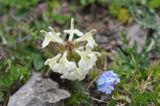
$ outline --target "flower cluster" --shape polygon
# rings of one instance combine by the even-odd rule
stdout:
[[[98,87],[98,91],[100,91],[107,94],[112,94],[110,93],[114,90],[114,86],[121,81],[120,80],[118,77],[118,74],[116,74],[112,71],[105,71],[98,79],[98,83],[97,81]]]
[[[58,33],[54,31],[51,27],[49,27],[50,31],[48,32],[47,32],[43,30],[40,31],[44,34],[45,38],[42,44],[42,48],[44,48],[49,45],[50,42],[52,42],[60,44],[64,49],[65,50],[61,51],[54,57],[46,60],[45,65],[49,65],[50,68],[55,72],[57,72],[61,74],[61,78],[63,78],[71,80],[83,80],[90,69],[94,66],[98,56],[100,56],[100,53],[98,52],[93,51],[93,48],[97,45],[94,40],[92,35],[96,30],[94,29],[84,34],[77,29],[74,29],[74,21],[75,20],[71,19],[71,28],[68,30],[64,30],[64,37],[67,33],[69,36],[70,37],[66,40],[62,39],[61,37],[61,33]],[[74,58],[69,60],[68,57],[69,54],[73,52],[80,57],[79,61],[77,62]],[[74,38],[75,34],[78,38],[76,39]],[[81,43],[81,42],[85,42],[86,43]]]

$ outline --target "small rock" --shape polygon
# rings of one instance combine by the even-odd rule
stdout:
[[[48,7],[47,3],[39,3],[37,7],[36,7],[34,11],[38,14],[41,14],[45,12],[46,10],[47,12]]]
[[[42,78],[41,74],[39,73],[33,73],[33,74],[29,81],[17,91],[14,95],[9,98],[8,106],[63,106],[63,102],[60,102],[60,101],[69,97],[70,97],[70,93],[68,91],[61,89],[58,88],[58,83],[51,80],[52,79],[46,78]]]
[[[127,36],[129,37],[130,41],[129,45],[132,47],[134,43],[136,43],[138,48],[138,52],[142,52],[145,44],[146,39],[148,34],[148,30],[144,30],[140,25],[136,24],[132,24],[128,26],[125,26],[116,21],[109,21],[108,27],[109,29],[108,28],[109,32],[108,35],[115,36],[117,44],[120,45],[124,44],[123,43],[120,38],[120,32],[126,32]]]
[[[126,29],[127,35],[129,36],[130,40],[130,44],[132,47],[134,43],[137,43],[138,47],[138,52],[142,52],[144,48],[146,39],[148,34],[148,31],[143,29],[142,28],[141,26],[137,24],[133,24],[133,25],[127,28]]]
[[[6,52],[3,48],[0,48],[0,60],[5,58],[7,53]]]
[[[108,38],[106,37],[108,36],[97,34],[95,37],[96,42],[102,44],[100,43],[105,43],[109,42]]]

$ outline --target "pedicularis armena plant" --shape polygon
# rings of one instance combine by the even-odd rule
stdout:
[[[97,31],[94,29],[84,34],[77,29],[74,29],[74,19],[71,19],[71,28],[68,30],[64,30],[64,34],[69,34],[69,38],[66,40],[62,39],[61,34],[56,32],[50,27],[49,26],[50,31],[48,32],[41,30],[41,31],[45,36],[45,38],[42,44],[42,48],[44,48],[49,45],[50,42],[55,42],[60,44],[63,49],[60,49],[59,53],[54,57],[46,60],[45,65],[49,65],[50,68],[55,72],[57,72],[61,74],[61,78],[63,78],[71,80],[83,80],[88,72],[92,69],[95,64],[96,60],[97,62],[97,57],[101,55],[99,52],[97,52],[93,51],[93,48],[97,45],[92,35]],[[73,59],[77,57],[72,57],[72,61],[68,60],[68,55],[72,53],[74,53],[78,56],[80,56],[80,58],[78,62],[75,60]],[[76,40],[74,36],[78,36],[78,38]],[[82,42],[87,42],[85,43],[80,43]]]
[[[58,50],[60,50],[58,54],[54,57],[46,60],[45,63],[45,65],[49,65],[49,66],[52,70],[53,71],[62,74],[61,77],[62,78],[68,79],[71,80],[79,80],[79,81],[83,80],[88,72],[92,69],[96,62],[98,56],[101,56],[101,53],[97,52],[96,52],[92,49],[97,45],[92,35],[97,31],[94,29],[84,34],[77,29],[74,29],[74,19],[71,19],[71,28],[68,30],[64,30],[64,34],[62,35],[58,32],[56,32],[50,27],[49,26],[50,31],[48,32],[47,32],[43,30],[40,31],[44,34],[45,38],[42,44],[42,48],[44,48],[48,46],[50,42],[52,42],[60,44],[61,49]],[[98,86],[98,90],[104,93],[109,94],[114,90],[114,85],[115,85],[120,82],[120,79],[119,79],[117,74],[116,74],[111,71],[107,71],[109,72],[105,72],[99,77],[97,82]],[[62,39],[62,36],[68,34],[69,36],[67,40]],[[68,58],[70,54],[77,54],[75,55],[70,55],[72,56],[70,60]],[[77,57],[80,57],[80,60],[79,58],[77,62]],[[77,36],[77,38],[73,37],[76,36]]]

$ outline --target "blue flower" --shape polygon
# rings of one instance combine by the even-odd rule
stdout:
[[[112,94],[110,93],[114,90],[114,86],[113,85],[105,84],[103,85],[98,87],[98,91],[100,91],[107,94]]]
[[[114,73],[111,69],[111,71],[106,71],[101,75],[105,76],[108,76],[118,78],[118,74]]]
[[[98,85],[102,85],[105,84],[105,78],[104,77],[100,77],[98,80]]]
[[[106,71],[101,75],[99,77],[97,83],[98,87],[98,91],[100,91],[107,94],[112,94],[110,93],[114,90],[114,86],[118,83],[121,81],[120,80],[117,73],[116,75],[112,70],[110,71]]]

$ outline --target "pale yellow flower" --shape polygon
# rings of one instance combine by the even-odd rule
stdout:
[[[75,40],[77,42],[83,41],[87,41],[86,48],[87,49],[93,49],[95,45],[96,47],[97,45],[94,39],[93,40],[93,36],[92,36],[95,31],[96,33],[96,30],[94,29],[88,32],[83,36]]]
[[[76,70],[68,74],[68,75],[67,79],[74,80],[78,79],[80,81],[84,79],[86,75],[85,73],[84,75],[84,70],[80,69],[82,68],[77,68]]]
[[[58,61],[61,56],[60,52],[59,54],[58,54],[54,57],[50,59],[47,59],[44,64],[47,65],[49,65],[52,69],[53,65],[57,64]]]
[[[45,36],[45,38],[42,44],[42,48],[47,47],[45,46],[49,45],[50,42],[56,42],[62,44],[63,44],[63,41],[60,37],[60,33],[56,33],[51,27],[48,28],[52,31],[51,32],[47,32],[43,30],[41,30],[41,34],[42,32]]]
[[[71,28],[68,30],[64,30],[64,33],[69,34],[69,37],[67,41],[63,40],[60,36],[60,33],[56,33],[50,26],[50,32],[42,31],[44,30],[40,31],[45,35],[45,38],[42,44],[42,48],[46,47],[51,42],[55,42],[60,44],[65,47],[63,48],[66,49],[62,52],[64,53],[60,53],[53,58],[49,59],[48,58],[44,65],[49,65],[50,68],[55,72],[57,72],[61,74],[61,78],[63,78],[71,80],[83,80],[88,72],[92,69],[95,64],[97,60],[97,57],[101,55],[100,54],[99,52],[92,51],[93,48],[98,45],[95,42],[95,41],[92,36],[95,31],[95,29],[92,30],[84,34],[77,29],[74,29],[74,22],[73,24],[74,19],[72,19],[71,22]],[[74,52],[81,57],[78,63],[77,64],[74,60],[70,61],[68,60],[67,56],[70,52]],[[83,45],[80,45],[81,41],[82,43],[84,41],[88,42],[87,43]],[[80,38],[75,39],[74,40],[74,35],[76,35]],[[74,45],[78,43],[79,43],[79,47],[76,46]]]
[[[81,58],[79,62],[78,63],[79,67],[84,70],[88,70],[92,69],[92,68],[95,64],[95,63],[97,60],[97,56],[100,56],[100,53],[99,52],[87,51],[81,51],[77,49],[75,50],[77,54],[79,54]]]

